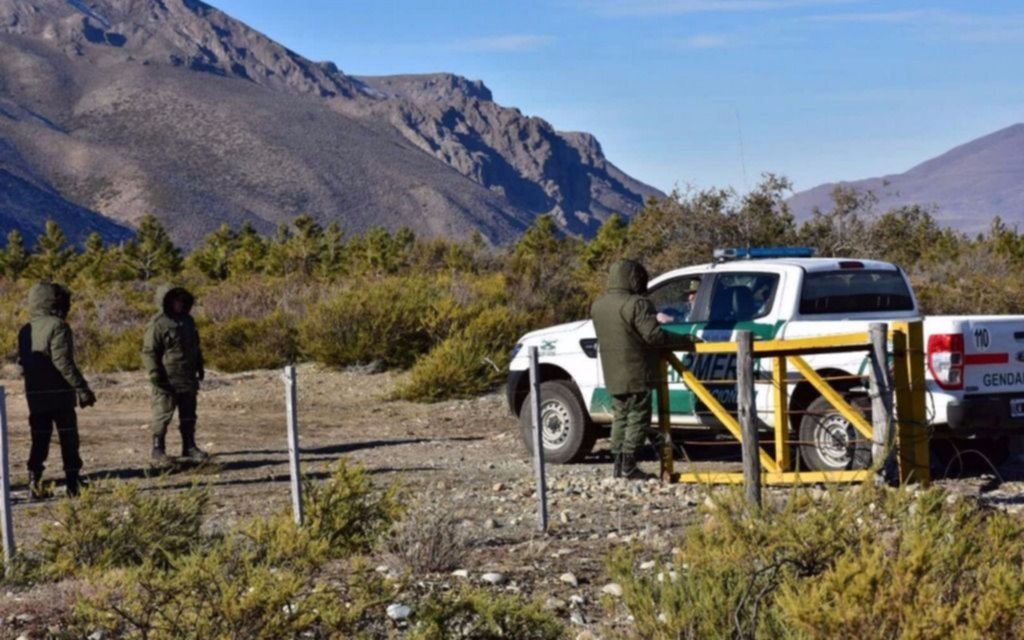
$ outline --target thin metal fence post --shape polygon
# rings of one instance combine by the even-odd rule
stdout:
[[[751,331],[737,331],[737,385],[738,415],[742,436],[742,459],[747,501],[756,506],[761,507],[761,472],[758,428],[754,396],[753,335]]]
[[[873,434],[872,453],[873,467],[887,481],[892,478],[893,431],[892,427],[893,419],[892,386],[888,370],[888,325],[884,323],[871,323],[870,330],[871,352],[869,356],[869,391],[871,403]]]
[[[13,516],[11,502],[11,491],[9,457],[8,422],[6,402],[6,388],[0,385],[0,528],[2,528],[3,558],[6,571],[10,573],[12,560],[16,552],[13,525]]]
[[[546,532],[548,528],[548,513],[546,493],[546,486],[542,420],[541,411],[541,396],[539,368],[539,351],[537,347],[531,347],[529,352],[530,360],[530,368],[531,410],[533,430],[533,442],[534,462],[537,485],[539,526],[539,531]]]
[[[300,468],[300,455],[297,412],[297,390],[296,371],[294,365],[285,367],[284,374],[286,398],[288,450],[290,466],[291,490],[295,523],[301,526],[304,521],[302,487],[302,480]]]

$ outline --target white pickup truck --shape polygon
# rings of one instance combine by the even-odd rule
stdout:
[[[722,251],[724,258],[713,263],[675,270],[653,278],[647,291],[668,331],[696,335],[706,342],[732,341],[736,330],[751,330],[757,339],[786,339],[867,331],[869,323],[914,320],[922,317],[907,277],[898,266],[880,261],[807,257],[807,250],[751,250]],[[1024,427],[1024,316],[935,316],[924,318],[929,423],[936,433],[979,440],[995,451],[1006,451],[1006,436]],[[575,462],[590,453],[597,439],[607,434],[611,418],[611,401],[604,385],[599,350],[592,321],[584,320],[528,333],[517,343],[511,363],[507,391],[511,411],[519,417],[524,443],[530,449],[529,347],[539,347],[545,459],[555,463]],[[795,451],[805,468],[826,471],[869,467],[870,446],[811,386],[790,372],[791,439],[800,443]],[[809,355],[807,360],[820,374],[848,380],[834,382],[855,406],[866,406],[866,362],[865,353]],[[724,380],[708,387],[721,403],[735,406],[735,354],[694,355],[678,354],[700,380]],[[678,429],[724,430],[678,378],[671,374],[669,383],[672,425]],[[765,428],[772,427],[772,393],[757,393],[756,404]],[[771,359],[755,363],[766,376]]]

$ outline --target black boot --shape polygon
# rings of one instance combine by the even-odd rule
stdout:
[[[621,476],[630,480],[640,480],[647,481],[656,477],[643,471],[637,466],[635,453],[623,453],[621,456]]]
[[[612,453],[613,465],[613,478],[622,478],[622,455],[619,453]]]
[[[29,471],[29,481],[28,498],[29,502],[37,502],[45,500],[49,497],[48,492],[42,480],[42,472]]]
[[[208,454],[199,448],[196,444],[194,431],[183,431],[181,432],[182,438],[182,458],[197,462],[202,462],[209,458]]]
[[[65,472],[66,484],[66,493],[69,498],[75,498],[79,496],[82,489],[86,488],[88,486],[81,477],[79,471]]]
[[[166,435],[153,435],[153,444],[151,456],[152,463],[156,466],[165,466],[168,462],[168,458],[166,452]]]

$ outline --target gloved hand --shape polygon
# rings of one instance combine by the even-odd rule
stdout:
[[[152,385],[156,388],[168,393],[172,393],[172,389],[168,382],[165,380],[163,375],[158,372],[154,372],[149,374],[149,379]]]
[[[96,395],[87,387],[77,390],[77,395],[78,403],[81,408],[85,408],[93,406],[96,404]]]

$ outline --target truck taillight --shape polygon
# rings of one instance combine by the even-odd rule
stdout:
[[[964,380],[963,372],[964,358],[964,339],[963,334],[937,334],[929,337],[927,352],[927,359],[930,371],[937,384],[945,390],[959,390],[963,388]]]

